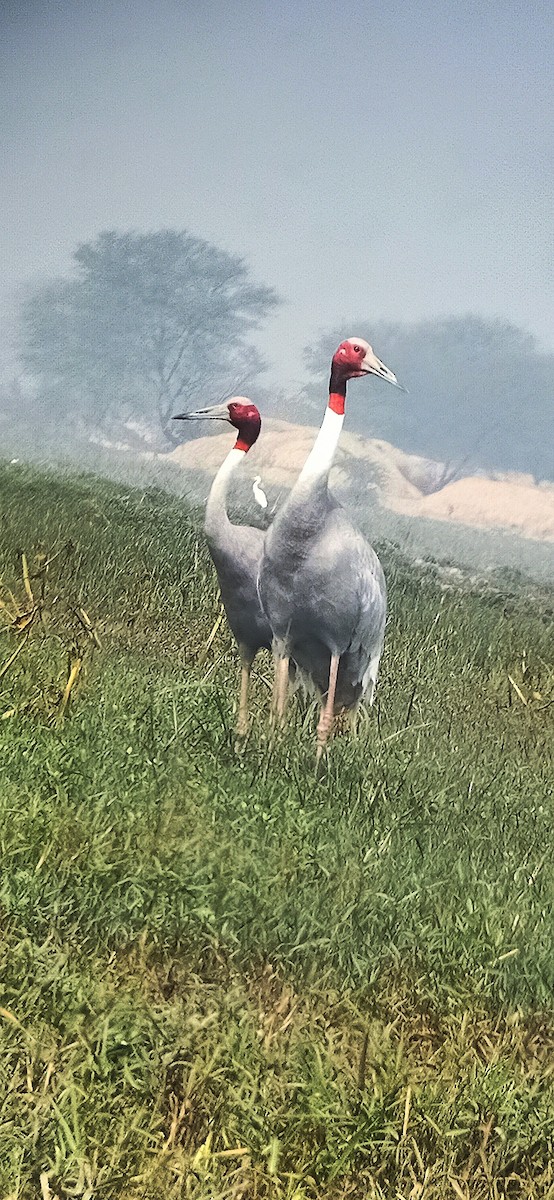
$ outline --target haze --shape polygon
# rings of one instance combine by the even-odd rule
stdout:
[[[257,280],[275,286],[287,302],[257,338],[270,364],[269,379],[283,385],[302,376],[301,349],[323,329],[354,313],[401,321],[470,312],[510,319],[539,337],[543,349],[554,350],[553,159],[554,103],[552,85],[553,8],[550,3],[476,2],[316,3],[203,3],[11,2],[2,5],[1,93],[3,134],[1,299],[9,333],[17,328],[13,311],[24,282],[69,271],[73,247],[104,229],[183,227],[247,259]],[[4,338],[4,372],[12,369],[12,351]]]

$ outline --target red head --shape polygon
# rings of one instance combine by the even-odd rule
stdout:
[[[257,407],[245,397],[235,397],[227,403],[230,423],[238,430],[238,437],[234,447],[247,451],[256,441],[259,435],[261,427],[261,418]]]
[[[237,396],[221,404],[201,410],[179,414],[173,418],[186,420],[199,419],[213,419],[226,421],[235,427],[239,433],[234,447],[246,452],[253,446],[259,435],[261,427],[261,418],[258,409],[248,398]]]
[[[374,374],[388,381],[401,389],[405,390],[398,382],[395,375],[379,360],[365,339],[353,337],[345,340],[340,344],[332,358],[330,383],[329,388],[329,407],[339,415],[343,416],[347,381],[368,374]]]
[[[399,387],[396,377],[377,357],[368,342],[361,338],[352,337],[342,342],[336,350],[332,360],[332,374],[339,380],[347,381],[348,379],[360,377],[369,374],[374,374]]]
[[[336,376],[345,380],[358,377],[364,373],[361,365],[369,346],[365,340],[353,338],[342,342],[334,353],[332,360],[332,371]]]

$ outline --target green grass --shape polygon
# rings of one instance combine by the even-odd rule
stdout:
[[[389,582],[391,614],[377,703],[354,740],[336,737],[322,777],[314,778],[314,709],[293,702],[290,729],[270,753],[266,730],[271,664],[260,657],[255,686],[253,729],[243,756],[233,753],[236,658],[224,624],[205,653],[218,610],[217,590],[195,516],[177,498],[97,481],[0,467],[2,611],[0,671],[20,645],[21,651],[0,679],[1,830],[2,1098],[0,1109],[0,1196],[177,1197],[324,1197],[554,1196],[553,845],[552,737],[554,722],[552,596],[534,589],[447,590],[431,571],[417,571],[390,546],[379,547]],[[29,560],[31,601],[23,580],[21,552]],[[80,669],[64,702],[64,691],[76,662]]]

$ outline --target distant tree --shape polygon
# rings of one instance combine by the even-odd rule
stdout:
[[[76,416],[90,424],[107,424],[135,417],[150,423],[156,421],[168,443],[182,441],[183,427],[171,423],[173,413],[187,403],[208,404],[245,386],[265,365],[246,338],[279,302],[273,288],[252,284],[245,261],[183,231],[162,230],[150,233],[105,231],[92,242],[80,244],[75,252],[76,276],[72,279],[57,279],[35,291],[24,304],[22,350],[23,365],[37,379],[42,395],[62,420]]]
[[[378,382],[360,384],[348,393],[348,428],[388,440],[405,450],[446,461],[448,478],[475,468],[532,472],[537,478],[553,478],[552,417],[554,394],[554,355],[541,353],[534,338],[512,323],[466,316],[406,324],[356,320],[330,332],[304,352],[311,379],[305,391],[305,418],[311,422],[323,403],[330,359],[341,337],[352,332],[368,337],[377,353],[410,391],[407,397]]]

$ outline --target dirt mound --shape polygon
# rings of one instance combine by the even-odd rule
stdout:
[[[338,493],[355,483],[359,494],[374,488],[383,507],[404,515],[454,522],[486,529],[506,529],[529,538],[554,541],[554,484],[536,484],[531,476],[513,473],[470,476],[442,485],[448,473],[445,464],[405,452],[385,441],[343,432],[331,479]],[[318,431],[315,427],[297,425],[273,419],[265,419],[261,439],[249,453],[246,468],[251,477],[261,474],[265,485],[289,489],[297,478]],[[215,473],[230,447],[230,430],[220,434],[202,437],[186,443],[166,457],[181,467]]]
[[[334,486],[340,488],[351,480],[354,468],[353,460],[362,467],[367,466],[366,478],[361,478],[362,486],[376,480],[378,491],[384,495],[403,496],[416,498],[431,488],[444,470],[443,465],[431,460],[408,454],[382,440],[369,439],[357,434],[343,432],[332,475]],[[262,436],[249,453],[246,469],[251,475],[262,474],[264,483],[289,489],[294,483],[312,446],[318,431],[316,427],[297,425],[275,419],[265,419]],[[201,437],[184,444],[168,455],[167,459],[186,469],[199,469],[215,473],[230,446],[230,433],[226,430],[220,434]]]
[[[403,504],[401,499],[390,504],[395,511],[434,519],[447,520],[482,528],[503,528],[527,537],[554,542],[554,488],[474,477],[466,477],[446,486],[433,494],[424,496],[416,503]]]

